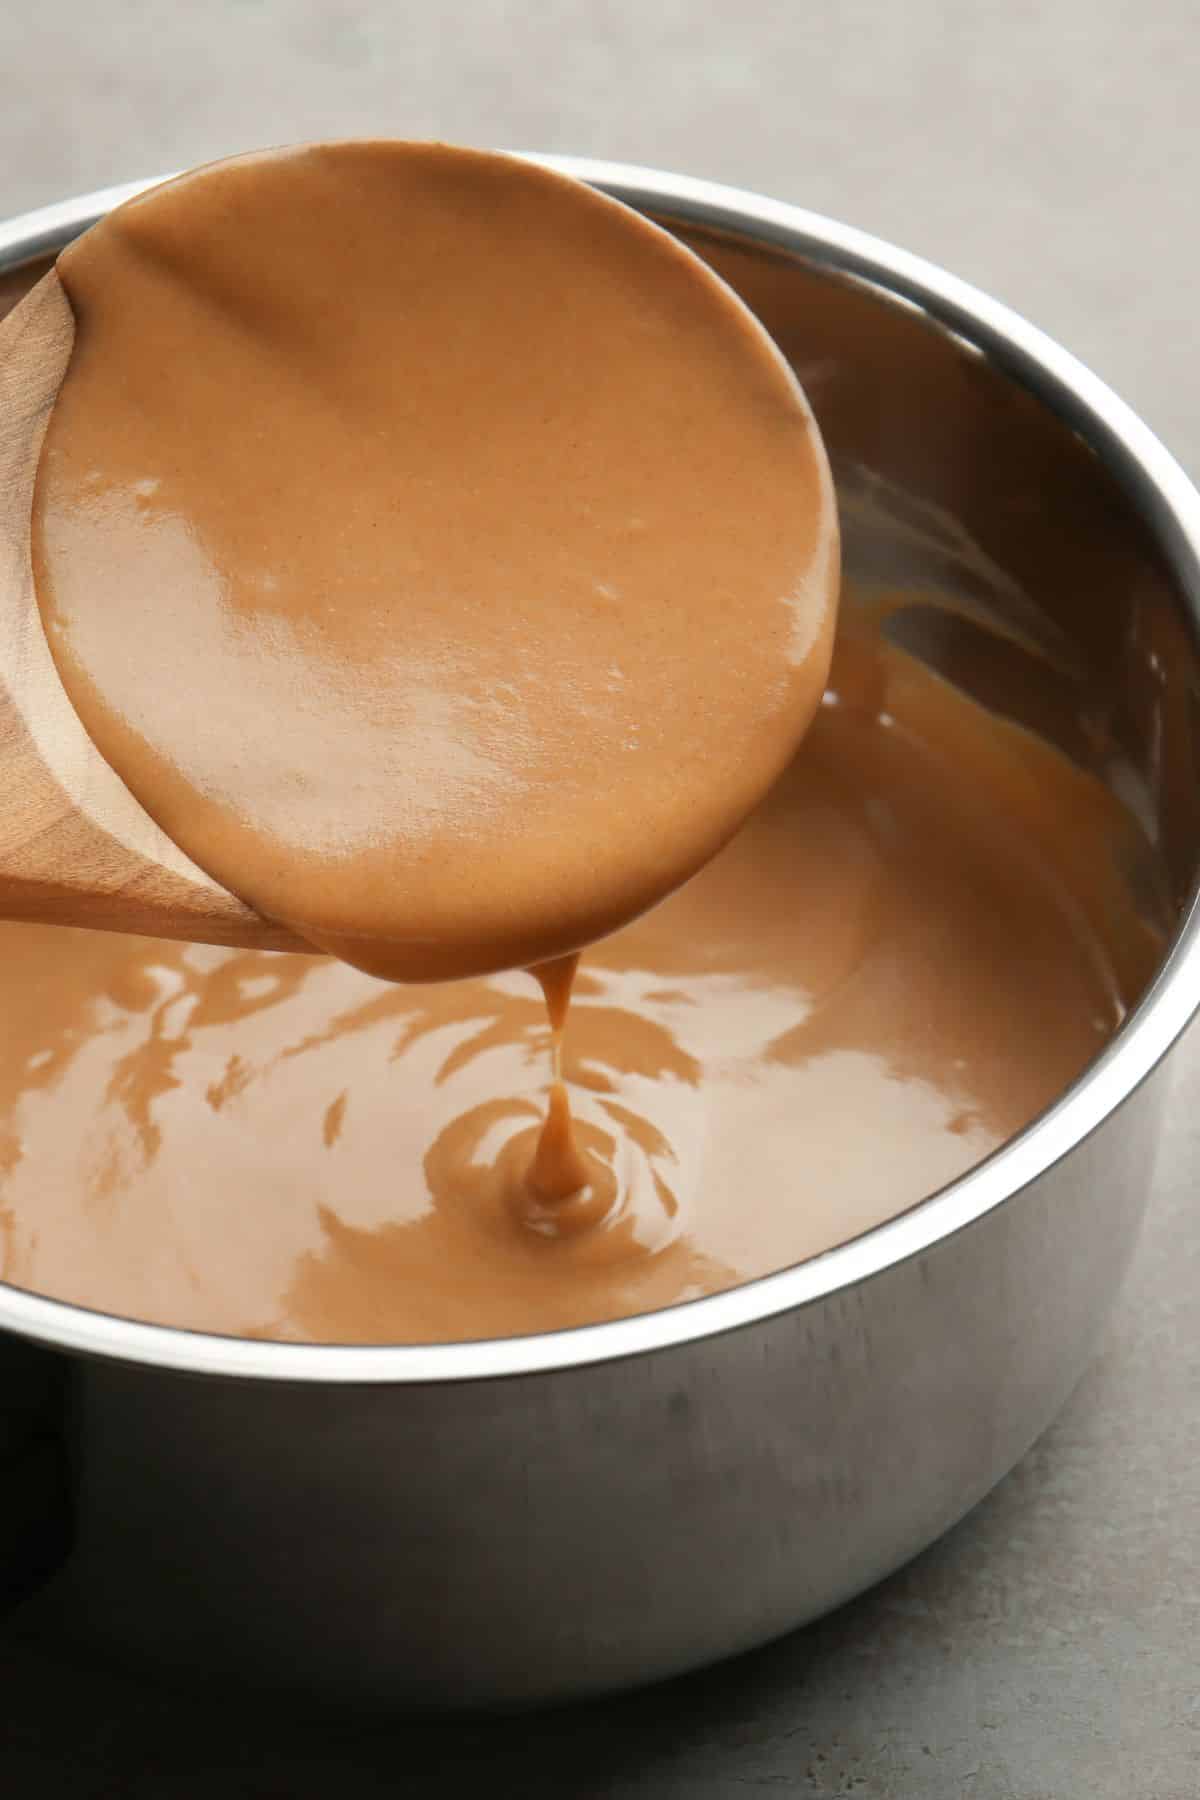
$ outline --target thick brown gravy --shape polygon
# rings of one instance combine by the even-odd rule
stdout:
[[[526,1184],[551,1076],[546,1004],[526,974],[409,989],[381,983],[334,960],[226,951],[15,925],[0,930],[0,970],[9,1018],[0,1049],[0,1275],[27,1288],[132,1317],[238,1334],[343,1342],[452,1340],[569,1326],[667,1305],[777,1269],[845,1240],[912,1204],[984,1156],[1056,1098],[1114,1029],[1159,952],[1131,902],[1125,871],[1145,849],[1108,791],[1031,735],[986,713],[884,641],[872,612],[848,606],[829,692],[799,756],[731,845],[675,896],[589,953],[580,971],[563,1055],[591,1186],[538,1229]]]
[[[827,693],[838,547],[828,472],[804,402],[775,352],[729,294],[660,233],[604,200],[525,165],[440,148],[329,147],[218,166],[121,209],[60,259],[79,334],[38,477],[35,550],[43,616],[63,679],[98,746],[178,843],[234,891],[346,960],[250,953],[20,926],[0,927],[0,1277],[33,1290],[133,1318],[244,1335],[333,1342],[412,1342],[510,1335],[619,1317],[724,1288],[829,1248],[916,1202],[987,1154],[1060,1094],[1116,1026],[1159,953],[1125,878],[1145,850],[1108,790],[1038,739],[986,712],[887,642],[888,595],[857,595],[844,615]],[[633,918],[575,972],[579,945]]]

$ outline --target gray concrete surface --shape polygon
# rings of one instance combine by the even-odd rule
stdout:
[[[0,216],[74,191],[267,142],[372,131],[627,157],[746,184],[851,220],[933,257],[1016,305],[1090,361],[1145,415],[1195,475],[1200,472],[1200,253],[1195,0],[789,0],[427,0],[420,5],[304,0],[0,0]],[[826,1622],[742,1661],[643,1695],[549,1716],[453,1727],[361,1726],[253,1714],[24,1646],[0,1631],[0,1790],[16,1797],[273,1800],[439,1793],[721,1800],[755,1789],[822,1800],[845,1794],[893,1800],[1196,1800],[1200,1777],[1200,1040],[1181,1059],[1151,1227],[1102,1353],[1055,1428],[976,1514],[902,1574]]]

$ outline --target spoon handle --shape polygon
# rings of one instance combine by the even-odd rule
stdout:
[[[44,634],[34,588],[30,536],[34,484],[46,424],[70,359],[76,328],[59,277],[51,270],[0,324],[0,919],[34,920],[257,948],[306,949],[291,933],[268,922],[195,866],[159,828],[96,750],[63,690]]]

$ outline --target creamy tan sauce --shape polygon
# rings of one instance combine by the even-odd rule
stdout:
[[[246,159],[192,176],[115,213],[59,260],[79,334],[40,470],[34,540],[42,615],[66,686],[99,747],[180,845],[241,896],[346,959],[287,957],[14,926],[0,930],[8,1026],[0,1043],[0,1276],[36,1291],[135,1318],[246,1335],[333,1342],[448,1341],[572,1326],[667,1305],[787,1266],[885,1220],[967,1169],[1055,1099],[1112,1032],[1160,949],[1130,898],[1144,844],[1108,790],[1039,740],[987,713],[887,643],[882,627],[903,596],[859,595],[843,618],[832,682],[801,753],[785,767],[822,694],[832,633],[838,548],[828,473],[804,403],[777,355],[730,294],[662,234],[597,196],[521,164],[443,149],[372,145]],[[632,918],[576,968],[578,946]]]
[[[377,143],[322,146],[235,159],[163,186],[110,214],[58,258],[78,335],[41,455],[32,539],[39,600],[58,670],[93,740],[153,816],[192,858],[261,912],[371,972],[409,981],[475,974],[557,958],[628,921],[685,879],[725,842],[789,760],[822,693],[834,625],[837,523],[825,455],[794,376],[752,314],[700,260],[641,216],[577,183],[513,159],[439,146]]]
[[[0,930],[7,1021],[0,1050],[0,1269],[7,1281],[122,1315],[232,1333],[345,1343],[452,1340],[570,1326],[663,1306],[770,1272],[843,1241],[907,1207],[975,1163],[1055,1099],[1111,1033],[1154,965],[1160,942],[1135,911],[1126,875],[1146,848],[1109,792],[1035,737],[988,714],[882,640],[884,602],[845,613],[831,689],[799,756],[731,845],[674,897],[589,953],[579,972],[563,1054],[590,1180],[582,1192],[539,1223],[528,1181],[551,1074],[546,1002],[525,974],[408,989],[381,983],[338,962],[10,926]]]

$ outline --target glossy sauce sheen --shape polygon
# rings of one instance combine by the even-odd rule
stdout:
[[[1029,733],[992,716],[884,641],[888,601],[845,605],[831,690],[798,757],[734,841],[676,896],[589,953],[579,973],[563,1058],[594,1187],[579,1200],[587,1230],[536,1229],[527,1187],[550,1076],[548,1012],[534,981],[521,973],[415,989],[383,984],[339,962],[11,926],[0,929],[0,960],[8,1017],[0,1048],[0,1270],[7,1281],[120,1315],[236,1334],[340,1342],[433,1341],[515,1334],[619,1317],[720,1289],[826,1249],[897,1213],[969,1167],[1056,1098],[1109,1036],[1153,968],[1161,942],[1134,908],[1130,877],[1147,848],[1109,791]]]
[[[838,551],[833,489],[819,439],[795,377],[751,313],[700,260],[642,217],[578,183],[511,158],[437,146],[378,143],[321,146],[234,159],[161,187],[108,215],[57,260],[78,332],[39,464],[32,540],[39,601],[57,667],[93,741],[156,820],[197,863],[264,914],[370,972],[411,981],[484,973],[565,955],[630,919],[677,886],[726,841],[791,757],[824,687],[835,615]]]

